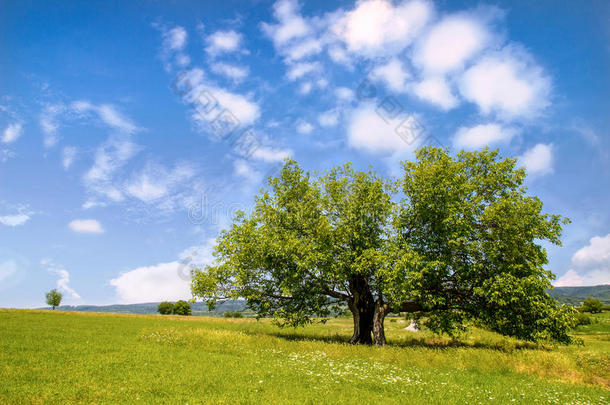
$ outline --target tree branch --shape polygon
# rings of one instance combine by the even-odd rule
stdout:
[[[325,292],[328,295],[334,298],[335,298],[347,301],[351,298],[350,296],[344,293],[332,290],[333,289],[326,289]]]

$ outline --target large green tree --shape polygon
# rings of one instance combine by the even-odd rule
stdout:
[[[516,159],[501,159],[495,151],[463,152],[454,157],[441,148],[421,148],[414,162],[405,162],[403,178],[386,180],[371,171],[356,171],[348,164],[324,174],[305,173],[295,161],[287,161],[278,177],[270,179],[268,190],[262,190],[250,215],[239,213],[230,229],[223,231],[219,237],[215,252],[216,263],[193,272],[192,290],[194,297],[204,298],[212,308],[221,299],[243,297],[258,316],[271,316],[281,325],[302,325],[318,318],[326,318],[347,305],[352,314],[354,327],[350,343],[385,344],[384,319],[389,312],[407,312],[435,331],[452,334],[460,330],[467,321],[473,320],[501,333],[530,340],[545,338],[566,342],[573,315],[569,309],[558,306],[546,293],[553,275],[543,267],[548,262],[541,241],[560,244],[561,224],[567,220],[555,215],[543,214],[540,199],[526,195],[524,185],[525,171],[515,167]]]
[[[528,340],[549,338],[563,342],[571,340],[567,333],[573,323],[574,311],[571,307],[559,306],[546,292],[554,275],[543,267],[548,263],[546,250],[540,244],[545,241],[559,246],[562,226],[570,221],[558,215],[544,214],[541,199],[528,195],[523,184],[526,176],[525,169],[516,167],[516,159],[500,159],[497,151],[461,152],[455,158],[439,148],[425,148],[418,151],[416,161],[404,163],[404,176],[400,182],[404,198],[394,224],[400,235],[395,263],[387,267],[387,295],[392,302],[412,301],[422,308],[416,314],[425,317],[426,325],[435,331],[451,333],[461,328],[466,320],[475,320],[500,333]]]
[[[63,294],[56,289],[53,289],[46,293],[46,301],[48,305],[52,306],[53,310],[60,305],[63,295]]]

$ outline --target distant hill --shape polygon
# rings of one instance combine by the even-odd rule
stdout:
[[[63,305],[57,308],[57,310],[64,311],[91,312],[118,313],[141,314],[156,314],[159,302],[151,303],[127,304],[120,304],[100,306],[90,305],[78,305],[74,306],[68,305]],[[191,304],[193,315],[198,316],[222,316],[225,312],[232,311],[244,311],[245,315],[249,313],[246,309],[245,301],[241,300],[228,300],[218,304],[214,311],[208,311],[206,303],[200,302]],[[41,309],[52,309],[49,307],[45,307]]]
[[[575,287],[556,287],[553,289],[548,291],[549,294],[560,302],[574,305],[578,305],[585,299],[590,296],[598,299],[606,304],[610,304],[610,285],[597,285],[599,286]]]
[[[551,290],[547,290],[549,294],[560,302],[573,305],[579,305],[585,299],[590,296],[598,299],[607,305],[610,304],[610,285],[600,285],[598,286],[576,287],[556,287]],[[79,305],[75,306],[65,305],[59,306],[57,310],[66,311],[89,312],[124,313],[139,314],[157,314],[158,301],[151,303],[127,304],[122,305],[120,304],[100,306],[90,305]],[[247,315],[253,313],[246,308],[245,300],[228,300],[218,304],[214,311],[208,311],[205,303],[199,302],[191,304],[194,316],[222,316],[225,312],[234,311],[242,311]],[[42,309],[50,309],[50,307],[46,307]]]

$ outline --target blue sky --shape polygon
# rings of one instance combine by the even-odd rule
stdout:
[[[214,2],[4,1],[0,8],[0,306],[33,307],[44,305],[44,292],[56,287],[63,291],[65,304],[131,303],[189,298],[188,268],[208,262],[214,239],[237,209],[248,209],[267,175],[275,173],[285,157],[292,157],[309,170],[325,170],[346,161],[390,176],[399,174],[399,162],[413,157],[413,150],[424,144],[442,145],[453,150],[498,147],[503,155],[516,157],[528,170],[528,190],[542,198],[547,212],[570,216],[561,247],[549,246],[550,269],[558,275],[556,285],[586,285],[610,283],[610,101],[610,2],[520,1],[474,4],[460,1],[373,1],[357,2],[236,1]]]

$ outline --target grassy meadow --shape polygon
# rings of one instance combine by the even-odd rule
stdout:
[[[344,343],[351,334],[351,319],[341,318],[299,329],[279,329],[266,320],[139,315],[99,314],[27,310],[0,310],[0,404],[54,403],[163,403],[180,404],[323,403],[334,404],[349,403],[456,404],[501,403],[610,404],[610,312],[594,316],[596,322],[574,331],[583,344],[557,347],[531,344],[475,329],[454,340],[421,332],[416,333],[403,330],[409,324],[400,317],[385,320],[389,345],[384,348],[353,346]]]

